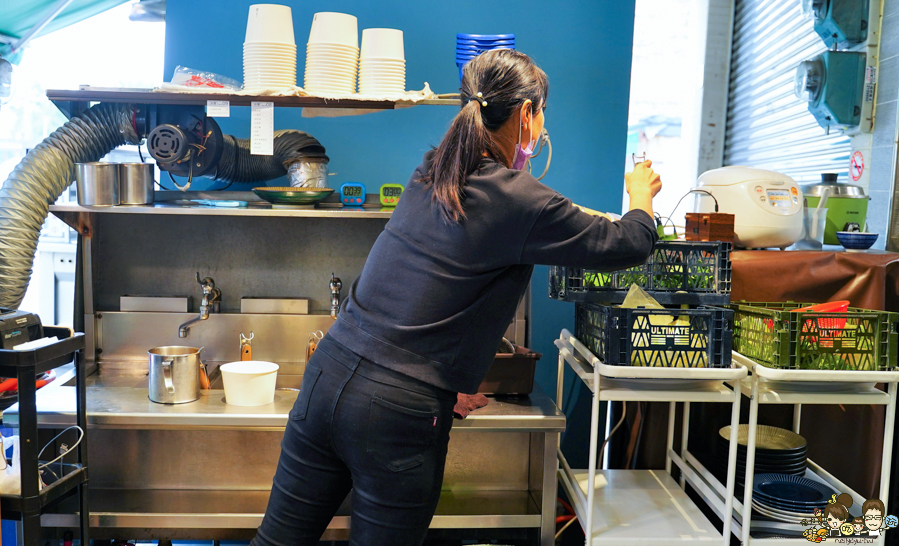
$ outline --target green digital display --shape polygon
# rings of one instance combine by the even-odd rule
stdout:
[[[383,188],[383,195],[386,197],[400,197],[403,192],[403,188],[400,188],[392,186],[388,186]]]

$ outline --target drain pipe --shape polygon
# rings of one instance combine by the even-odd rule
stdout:
[[[141,140],[134,127],[132,105],[101,103],[74,117],[40,143],[19,163],[0,189],[0,307],[16,308],[20,306],[29,283],[41,228],[49,213],[50,207],[74,180],[74,163],[95,162],[123,143],[138,144]]]

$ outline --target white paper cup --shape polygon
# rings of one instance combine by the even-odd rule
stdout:
[[[337,52],[354,54],[358,56],[359,52],[359,47],[349,46],[344,44],[324,43],[308,43],[306,47],[307,52]]]
[[[224,385],[226,404],[241,406],[258,406],[272,403],[274,398],[277,374],[279,366],[273,362],[255,361],[242,361],[225,364],[220,367]]]
[[[245,38],[245,42],[271,42],[287,44],[295,44],[291,10],[289,6],[274,4],[256,4],[250,6]]]
[[[372,77],[377,78],[381,77],[394,78],[405,78],[405,71],[371,70],[359,69],[359,78],[368,77]]]
[[[362,44],[360,52],[360,58],[364,59],[371,58],[380,58],[404,60],[403,32],[401,30],[380,28],[369,28],[362,31]]]
[[[356,57],[335,55],[317,54],[307,54],[306,59],[306,64],[315,63],[333,63],[350,65],[354,66],[358,66],[358,58]]]
[[[359,48],[357,18],[353,15],[331,12],[319,12],[314,15],[308,42],[310,44],[337,44]]]
[[[245,42],[243,45],[243,51],[262,51],[285,52],[296,52],[298,47],[294,44],[288,44],[272,42]]]

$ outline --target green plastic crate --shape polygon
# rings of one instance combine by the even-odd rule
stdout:
[[[809,306],[815,303],[775,302],[738,302],[727,306],[734,311],[733,346],[734,350],[766,366],[783,369],[800,369],[882,371],[896,368],[899,313],[850,308],[845,312],[791,312],[791,310]]]

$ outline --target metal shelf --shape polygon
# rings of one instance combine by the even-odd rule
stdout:
[[[750,400],[749,411],[745,483],[742,500],[733,499],[731,530],[746,545],[762,546],[808,542],[800,533],[809,526],[752,519],[752,487],[759,404],[794,404],[793,431],[800,434],[802,404],[874,404],[886,406],[879,499],[887,504],[891,469],[892,443],[899,371],[869,371],[785,370],[768,368],[734,351],[733,362],[743,365],[752,372],[751,376],[740,381],[740,392]],[[713,511],[724,521],[729,510],[726,506],[727,491],[713,475],[687,451],[679,456],[669,452],[669,457],[679,459],[686,469],[685,477]],[[805,477],[829,485],[838,492],[851,494],[854,503],[861,505],[866,499],[809,459]],[[795,539],[752,538],[753,532],[799,534]],[[874,382],[888,384],[888,392],[874,388]],[[883,536],[871,543],[883,545]],[[750,525],[742,524],[748,517]]]
[[[565,365],[570,366],[593,393],[592,401],[589,470],[572,470],[560,448],[557,453],[560,461],[559,478],[570,499],[579,521],[587,536],[586,545],[629,545],[708,544],[711,540],[729,546],[731,520],[724,519],[724,529],[719,532],[705,517],[685,492],[685,475],[693,471],[682,461],[687,448],[690,402],[730,402],[732,431],[728,455],[728,468],[735,469],[737,454],[736,435],[741,394],[726,386],[725,381],[736,385],[749,371],[741,364],[731,368],[647,368],[605,365],[568,331],[563,329],[555,344],[559,351],[556,404],[561,407]],[[599,400],[642,401],[666,401],[670,403],[667,436],[667,455],[665,470],[597,470],[594,465],[597,459]],[[677,402],[684,402],[682,417],[681,457],[672,451]],[[732,509],[735,473],[731,470],[725,496],[725,512]],[[671,478],[672,463],[681,469],[680,486]]]
[[[262,521],[271,491],[248,490],[240,491],[90,489],[91,511],[90,526],[126,537],[130,529],[169,529],[176,531],[192,530],[190,537],[203,536],[204,532],[214,532],[224,529],[245,529],[255,531]],[[449,491],[442,491],[435,515],[430,524],[430,529],[521,528],[540,528],[542,519],[538,503],[529,491]],[[351,523],[350,495],[336,512],[325,534],[328,540],[346,540]],[[77,516],[67,513],[53,513],[43,516],[44,525],[50,527],[65,527],[73,524]],[[61,506],[60,511],[69,507]]]
[[[157,92],[151,89],[137,88],[105,88],[85,86],[78,90],[46,90],[46,97],[68,116],[77,109],[72,107],[79,104],[83,106],[92,102],[178,105],[191,106],[205,106],[208,100],[229,101],[231,106],[250,106],[253,101],[273,102],[276,107],[297,107],[366,109],[391,110],[426,105],[449,106],[460,106],[459,98],[447,98],[427,99],[419,101],[388,101],[345,99],[328,99],[320,97],[278,96],[257,96],[241,94],[207,93],[187,93]]]
[[[606,543],[619,545],[634,544],[649,546],[665,546],[676,544],[708,543],[721,534],[708,520],[675,481],[666,472],[658,470],[602,470],[596,476],[602,479],[596,484],[592,523],[592,538],[595,543]],[[561,468],[558,475],[569,499],[579,499],[573,505],[579,521],[587,521],[586,509],[587,505],[586,498],[589,479],[587,470],[574,470],[570,474]]]

